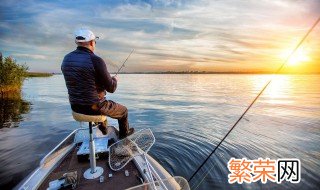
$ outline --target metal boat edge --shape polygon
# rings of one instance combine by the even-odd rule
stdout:
[[[40,186],[49,175],[65,158],[76,146],[77,142],[75,140],[76,134],[81,130],[87,130],[84,128],[78,128],[73,131],[48,153],[41,160],[38,167],[15,187],[14,190],[37,190]],[[153,158],[147,154],[146,157],[148,162],[154,169],[158,174],[160,178],[166,181],[166,186],[170,189],[181,189],[179,184],[174,178],[179,178],[179,181],[184,181],[180,179],[181,178],[185,180],[183,177],[174,177],[171,175]],[[143,156],[141,155],[133,158],[133,162],[136,166],[141,175],[146,183],[144,185],[149,183],[147,174],[144,172],[147,168],[147,164]],[[132,189],[139,188],[143,184],[136,186],[128,189]],[[189,189],[188,183],[186,181],[187,187],[182,189]]]

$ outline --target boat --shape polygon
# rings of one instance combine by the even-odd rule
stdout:
[[[170,175],[157,161],[147,154],[155,141],[155,139],[150,129],[145,129],[137,132],[121,140],[118,139],[118,130],[113,126],[108,126],[107,134],[104,136],[93,122],[89,122],[89,127],[80,127],[72,132],[64,139],[41,160],[39,165],[36,169],[14,188],[20,190],[33,190],[37,189],[41,190],[70,189],[110,189],[114,190],[121,189],[127,189],[134,190],[138,189],[171,190],[189,190],[190,188],[187,181],[182,177]]]

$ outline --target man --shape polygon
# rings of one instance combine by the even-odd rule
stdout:
[[[129,128],[128,119],[128,112],[126,107],[110,100],[104,99],[105,91],[112,93],[116,91],[118,78],[114,77],[111,77],[108,71],[105,63],[102,58],[99,57],[93,53],[95,49],[97,38],[92,31],[85,29],[80,29],[75,32],[75,43],[78,45],[77,49],[66,55],[62,63],[61,67],[65,80],[68,91],[70,104],[71,104],[71,109],[75,112],[87,115],[100,115],[102,114],[118,120],[119,126],[119,138],[122,139],[134,132],[134,128]],[[99,127],[103,134],[107,133],[106,125],[102,123]]]

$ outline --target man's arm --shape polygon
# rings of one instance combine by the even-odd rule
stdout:
[[[96,75],[96,78],[100,85],[104,85],[103,86],[107,92],[113,93],[116,90],[117,86],[117,80],[111,76],[107,69],[105,62],[100,57],[93,55],[91,57],[95,71]]]

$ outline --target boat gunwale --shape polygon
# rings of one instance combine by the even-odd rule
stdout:
[[[43,168],[46,163],[47,163],[46,160],[64,143],[74,135],[77,131],[81,129],[82,128],[79,128],[74,130],[57,145],[48,153],[43,157],[39,163],[38,167],[35,169],[27,179],[21,182],[23,184],[21,185],[18,184],[14,189],[25,189],[26,184],[39,172],[40,172],[41,168]],[[49,171],[44,178],[37,183],[37,188],[50,173],[51,171],[57,167],[57,166],[70,151],[74,148],[75,144],[74,141],[71,145],[70,143],[71,148],[65,152],[63,156],[55,163],[53,165],[50,169]],[[33,190],[36,187],[32,187]]]
[[[55,152],[58,148],[60,148],[61,145],[65,142],[73,135],[79,130],[81,129],[79,128],[74,130],[66,137],[57,145],[47,154],[42,158],[39,164],[40,167],[44,166],[46,162],[46,158],[47,160],[51,154]]]
[[[73,142],[67,145],[65,150],[61,152],[60,158],[55,160],[54,159],[48,160],[53,153],[61,148],[61,145],[72,138],[72,137],[75,138],[75,134],[79,131],[85,129],[83,128],[78,128],[74,130],[67,136],[57,145],[48,153],[42,158],[39,164],[39,165],[31,174],[27,179],[19,183],[14,189],[24,190],[31,189],[37,189],[50,174],[64,159],[69,153],[73,150],[77,143],[76,142],[73,138]],[[174,177],[168,173],[162,166],[149,155],[147,153],[146,158],[151,162],[150,164],[157,168],[156,170],[161,173],[161,177],[165,178]],[[142,177],[148,182],[149,182],[146,177],[143,171],[144,167],[144,161],[140,161],[138,160],[142,159],[142,155],[139,155],[135,157],[134,156],[133,160],[136,167]],[[41,179],[33,181],[35,176],[36,175],[40,175]],[[45,168],[47,163],[50,163],[50,165],[46,170]],[[55,162],[51,163],[50,162],[54,160],[54,161]],[[32,183],[27,186],[25,186],[29,184],[27,183]],[[29,187],[32,185],[33,185],[33,187]],[[18,185],[21,184],[23,185]]]

